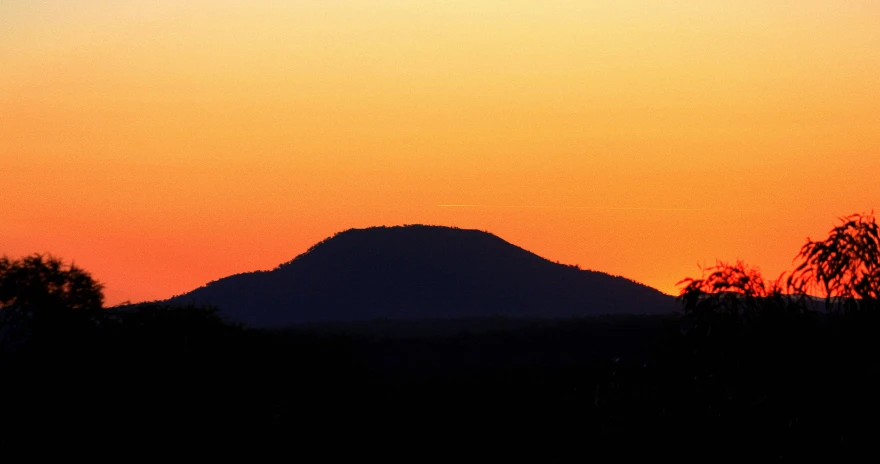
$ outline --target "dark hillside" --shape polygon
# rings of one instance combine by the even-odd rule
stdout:
[[[208,303],[218,306],[228,318],[257,327],[278,327],[309,322],[482,317],[566,318],[605,314],[660,314],[675,311],[673,298],[649,287],[624,278],[551,262],[486,232],[434,226],[403,226],[347,230],[318,244],[305,253],[271,271],[232,275],[170,300],[174,303]]]

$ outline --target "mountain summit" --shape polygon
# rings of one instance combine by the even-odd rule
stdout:
[[[624,278],[552,262],[507,242],[488,232],[436,226],[410,225],[346,230],[317,244],[301,255],[271,271],[259,271],[228,276],[170,300],[174,303],[210,303],[219,307],[226,317],[256,327],[281,327],[300,323],[381,319],[461,318],[494,316],[542,318],[562,318],[604,314],[632,314],[667,313],[676,310],[673,298],[654,289]]]

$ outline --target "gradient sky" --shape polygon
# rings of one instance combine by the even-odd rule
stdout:
[[[335,232],[354,227],[422,223],[486,230],[549,259],[629,277],[673,294],[680,278],[700,274],[697,265],[742,258],[773,276],[786,269],[807,237],[822,238],[840,216],[877,207],[880,189],[880,1],[793,0],[677,1],[496,0],[428,1],[398,0],[220,1],[0,0],[0,253],[13,257],[45,251],[76,262],[105,284],[108,303],[163,299],[233,273],[275,267]]]

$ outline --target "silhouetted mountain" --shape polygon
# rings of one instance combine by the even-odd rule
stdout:
[[[218,307],[227,318],[256,327],[279,327],[310,322],[404,319],[491,317],[567,318],[603,314],[647,314],[670,313],[677,309],[673,297],[625,278],[554,263],[513,245],[487,232],[435,226],[412,225],[347,230],[317,244],[303,254],[271,271],[262,271],[232,275],[171,299],[171,303],[209,303]]]

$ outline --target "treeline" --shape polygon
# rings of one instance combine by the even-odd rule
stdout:
[[[420,456],[465,444],[490,448],[494,456],[539,444],[543,453],[567,449],[589,456],[605,453],[701,458],[842,458],[872,451],[880,406],[880,337],[878,234],[873,215],[845,217],[824,241],[807,241],[792,272],[769,281],[744,263],[719,263],[699,277],[682,281],[682,314],[665,316],[622,316],[563,321],[458,321],[435,334],[425,330],[424,322],[373,322],[371,327],[327,325],[279,331],[260,331],[226,323],[212,307],[145,304],[104,309],[100,286],[81,270],[48,256],[0,260],[0,372],[4,403],[0,439],[8,443],[37,429],[47,436],[103,433],[156,446],[171,441],[220,447],[228,443],[273,443],[296,448],[361,439],[402,449],[418,442]]]

